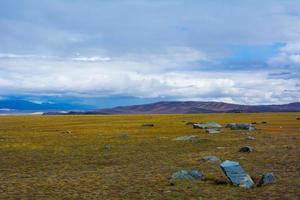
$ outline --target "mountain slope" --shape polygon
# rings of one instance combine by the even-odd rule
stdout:
[[[296,112],[300,112],[300,102],[280,105],[246,105],[232,104],[220,102],[207,102],[187,101],[183,102],[171,101],[167,102],[159,102],[150,104],[127,106],[121,106],[113,108],[105,109],[101,109],[92,111],[84,112],[70,112],[67,114],[175,114],[198,113],[216,113],[239,112]]]

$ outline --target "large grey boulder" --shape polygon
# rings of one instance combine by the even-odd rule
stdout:
[[[193,128],[198,129],[216,129],[218,130],[223,127],[219,124],[215,122],[208,122],[206,123],[195,123],[193,124]]]
[[[231,183],[235,186],[236,186],[248,189],[254,187],[254,183],[252,179],[251,178],[240,165],[238,162],[226,160],[219,165]]]
[[[230,123],[226,125],[226,128],[230,128],[232,130],[245,130],[252,131],[256,130],[255,126],[254,124],[244,123]]]
[[[273,173],[267,173],[263,174],[257,186],[260,186],[258,187],[273,183],[277,180],[276,179]]]
[[[183,180],[181,179],[190,180],[200,180],[204,178],[204,174],[202,172],[195,170],[180,170],[172,174],[171,179],[179,179]]]

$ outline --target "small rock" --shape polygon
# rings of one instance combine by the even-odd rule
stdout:
[[[191,125],[195,124],[195,122],[187,122],[186,125]]]
[[[249,140],[255,140],[255,137],[251,136],[247,136],[246,139]]]
[[[180,141],[184,141],[191,140],[198,137],[197,135],[192,135],[190,136],[181,136],[174,139],[172,140]]]
[[[217,134],[221,132],[219,130],[210,128],[211,129],[206,129],[205,132],[211,134]]]
[[[260,122],[263,124],[267,124],[267,122],[265,121]]]
[[[143,124],[142,127],[154,127],[154,124],[150,123],[145,123],[147,124]]]
[[[208,162],[216,162],[221,160],[216,156],[205,156],[201,159]]]
[[[119,134],[115,136],[117,137],[115,138],[119,138],[126,139],[129,137],[128,134]]]
[[[73,132],[69,130],[65,130],[67,131],[62,131],[61,133],[67,134],[71,134]]]
[[[277,180],[276,179],[273,173],[266,173],[264,174],[263,174],[258,184],[257,185],[258,187],[273,183]]]
[[[296,119],[296,120],[300,120],[300,117],[299,117],[297,118]]]
[[[200,180],[204,178],[204,177],[203,173],[196,170],[180,170],[172,174],[171,179],[178,179],[195,180]]]
[[[107,151],[111,149],[111,145],[107,144],[104,144],[102,147],[102,149]]]
[[[239,152],[247,152],[247,153],[255,151],[254,150],[254,148],[250,146],[244,146],[240,148]]]
[[[164,136],[160,136],[162,137],[157,137],[157,139],[168,139],[168,137]]]

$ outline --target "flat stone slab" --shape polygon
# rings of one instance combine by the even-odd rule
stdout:
[[[236,186],[248,189],[254,187],[254,183],[252,179],[251,178],[240,165],[238,162],[226,160],[227,161],[222,162],[220,165],[221,168],[227,177],[234,186]]]
[[[221,160],[216,156],[204,156],[202,159],[207,162],[216,162]]]
[[[172,140],[181,141],[185,141],[194,139],[198,137],[197,135],[193,135],[189,136],[180,136]]]
[[[204,178],[204,174],[201,172],[197,170],[180,170],[172,174],[171,179],[177,179],[194,180],[200,180]]]

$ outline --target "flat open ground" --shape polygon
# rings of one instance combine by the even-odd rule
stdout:
[[[112,116],[10,116],[0,117],[0,199],[149,199],[300,199],[300,121],[296,119],[300,113],[263,113],[261,114],[208,114],[186,115],[134,115]],[[264,172],[274,172],[278,182],[274,184],[248,190],[232,186],[226,183],[226,179],[219,167],[219,163],[206,163],[199,160],[206,155],[217,155],[223,160],[227,159],[239,161],[256,182]],[[257,139],[247,141],[245,131],[233,131],[223,128],[221,134],[210,135],[184,124],[188,121],[214,121],[224,125],[230,122],[258,122],[257,126],[258,130],[250,134]],[[181,169],[198,169],[206,175],[206,179],[201,181],[177,181],[175,186],[170,186],[168,178],[173,172]],[[192,141],[173,141],[174,137],[199,134],[199,139]],[[252,153],[238,153],[239,147],[245,145],[252,145],[256,151]],[[140,127],[144,123],[154,123],[155,127]],[[128,134],[128,138],[120,136],[120,134]],[[260,124],[264,120],[268,124]]]

